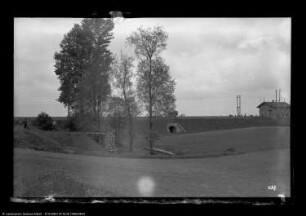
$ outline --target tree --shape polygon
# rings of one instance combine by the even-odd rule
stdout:
[[[90,45],[85,44],[85,35],[80,25],[75,24],[71,31],[65,35],[63,39],[60,44],[61,51],[54,54],[55,64],[55,73],[60,81],[60,85],[59,90],[61,92],[58,101],[64,104],[64,106],[68,107],[68,115],[70,111],[75,109],[76,99],[79,89],[79,83],[82,76],[82,72],[83,59],[85,59],[85,48]]]
[[[157,76],[160,75],[164,76],[165,72],[169,70],[165,65],[161,59],[160,54],[166,47],[166,41],[169,35],[160,27],[156,27],[144,29],[145,28],[140,27],[137,31],[132,33],[127,39],[127,43],[132,46],[134,46],[134,51],[137,58],[139,59],[138,72],[139,77],[138,82],[138,87],[137,89],[142,100],[148,113],[149,117],[149,139],[150,153],[153,154],[153,140],[151,134],[153,134],[152,127],[153,129],[153,120],[152,122],[153,110],[158,111],[158,107],[160,103],[165,97],[161,96],[162,94],[158,85],[159,82],[161,82]],[[170,104],[164,107],[171,107]]]
[[[108,107],[108,117],[109,121],[108,122],[111,127],[111,128],[115,129],[115,133],[116,141],[115,139],[116,146],[118,146],[122,131],[122,129],[126,123],[125,118],[125,102],[123,98],[114,96],[109,98],[107,103]]]
[[[152,112],[152,116],[164,116],[162,117],[168,116],[169,113],[174,112],[176,107],[175,104],[175,98],[174,94],[175,86],[175,81],[171,77],[169,71],[169,67],[164,63],[162,58],[157,58],[152,61],[151,82],[151,94]],[[137,83],[137,91],[139,99],[145,104],[149,103],[148,93],[149,95],[149,86],[150,86],[148,77],[149,67],[146,61],[141,61],[138,66],[138,70],[137,72],[138,76]]]
[[[111,19],[86,18],[82,20],[81,24],[75,24],[71,31],[65,35],[60,45],[61,49],[60,52],[56,52],[54,56],[55,60],[55,72],[59,79],[61,84],[59,90],[62,92],[57,100],[61,102],[68,108],[68,112],[79,113],[94,116],[100,127],[101,105],[110,94],[111,90],[109,82],[109,77],[110,67],[113,60],[112,54],[108,49],[110,42],[113,37],[112,32],[114,25]]]
[[[120,93],[120,96],[123,98],[125,111],[124,114],[126,116],[128,125],[129,141],[130,152],[131,151],[133,151],[134,129],[133,126],[133,117],[137,115],[138,115],[138,107],[136,103],[135,96],[135,92],[132,88],[132,82],[131,80],[133,76],[132,70],[133,64],[133,58],[126,55],[125,55],[121,52],[120,58],[117,58],[113,66],[113,70],[114,82],[115,87],[119,89]]]

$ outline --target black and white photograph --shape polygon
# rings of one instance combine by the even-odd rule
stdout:
[[[13,201],[37,199],[54,200],[62,198],[216,198],[250,198],[255,197],[287,199],[291,197],[291,151],[290,147],[291,121],[291,17],[259,17],[155,18],[126,18],[118,14],[112,18],[14,17],[14,114]]]

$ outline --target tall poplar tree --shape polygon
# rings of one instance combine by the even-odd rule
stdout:
[[[82,20],[81,24],[75,24],[71,31],[66,34],[60,44],[60,51],[55,53],[54,57],[55,61],[55,72],[58,77],[61,85],[59,89],[61,93],[58,99],[61,102],[68,108],[68,114],[69,112],[92,116],[97,120],[99,127],[102,108],[102,102],[106,100],[111,93],[111,89],[109,81],[109,76],[113,59],[112,54],[108,48],[109,45],[113,36],[112,31],[114,27],[114,23],[111,19],[93,18],[87,18]]]

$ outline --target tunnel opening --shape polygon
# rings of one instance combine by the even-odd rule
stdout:
[[[170,126],[169,129],[170,133],[176,133],[177,131],[176,127],[174,126]]]
[[[168,123],[166,128],[168,133],[171,134],[177,134],[184,133],[187,131],[178,123]]]

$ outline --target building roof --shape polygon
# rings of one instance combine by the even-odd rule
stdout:
[[[265,105],[275,108],[290,108],[290,105],[288,103],[284,102],[263,102],[256,107],[259,108],[264,105]]]

